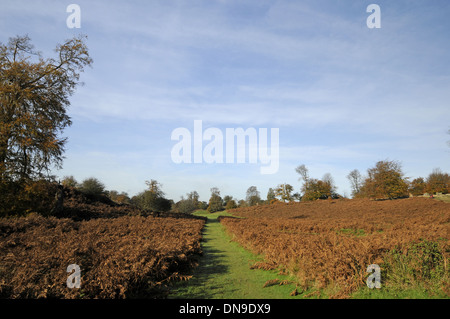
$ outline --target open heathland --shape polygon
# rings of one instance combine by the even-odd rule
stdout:
[[[204,219],[175,214],[178,218],[171,217],[171,213],[160,217],[128,207],[92,201],[82,201],[78,195],[67,199],[64,209],[61,214],[76,218],[56,217],[52,216],[46,217],[35,214],[26,217],[4,218],[0,219],[0,298],[156,298],[165,297],[168,292],[168,284],[174,281],[189,279],[188,274],[197,263],[198,256],[201,252],[201,232],[205,223]],[[77,289],[69,288],[66,281],[71,274],[67,272],[67,267],[72,264],[79,265],[81,272],[81,287]]]
[[[374,201],[366,199],[340,200],[330,200],[307,202],[278,203],[230,210],[233,215],[240,218],[223,218],[221,221],[234,240],[253,252],[264,256],[265,261],[253,266],[264,268],[277,268],[286,273],[295,274],[302,289],[316,288],[315,292],[334,298],[346,298],[365,285],[368,276],[367,267],[372,264],[381,266],[381,279],[384,288],[406,288],[419,286],[432,296],[443,297],[450,295],[448,259],[450,254],[449,232],[450,222],[450,204],[426,198],[410,198],[396,200]]]

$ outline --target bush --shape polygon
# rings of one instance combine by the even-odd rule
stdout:
[[[226,210],[233,209],[237,208],[237,204],[236,204],[235,200],[232,199],[228,201],[225,208]]]
[[[79,186],[78,182],[76,180],[73,176],[65,176],[61,182],[61,184],[65,187],[71,187],[75,188]]]
[[[109,219],[107,223],[103,218],[77,222],[70,219],[38,216],[30,216],[20,218],[0,219],[0,298],[34,299],[41,298],[75,299],[154,298],[167,298],[171,282],[189,279],[193,268],[197,263],[197,257],[201,250],[200,238],[204,220],[181,218],[183,219],[134,216],[125,216]],[[65,267],[74,263],[81,267],[81,289],[68,289],[66,283],[69,274]]]
[[[449,278],[449,269],[446,269],[446,258],[443,254],[441,249],[439,243],[425,240],[414,243],[403,249],[397,248],[390,251],[384,258],[384,275],[387,284],[402,289],[414,286],[427,286],[434,285],[441,286],[444,282],[448,282]]]
[[[174,211],[185,214],[190,214],[195,211],[198,207],[194,202],[188,199],[182,199],[174,205]]]
[[[93,177],[85,179],[79,186],[80,191],[87,195],[96,196],[104,195],[105,193],[105,185],[97,179]]]
[[[423,178],[419,177],[419,178],[414,179],[409,186],[409,192],[414,196],[418,196],[423,195],[426,191],[426,183]]]
[[[207,210],[209,213],[213,213],[218,211],[222,211],[224,209],[223,207],[222,198],[219,196],[215,194],[213,194],[210,199],[209,202],[209,204]]]
[[[361,188],[362,197],[368,197],[374,199],[389,199],[400,198],[409,196],[408,189],[408,185],[406,180],[403,176],[401,166],[398,162],[392,161],[378,161],[375,167],[368,170],[368,175]]]
[[[132,198],[131,202],[140,208],[145,210],[149,210],[153,212],[166,212],[170,210],[172,206],[172,202],[169,200],[149,190],[140,193]]]
[[[450,178],[449,174],[445,173],[443,173],[440,169],[436,168],[432,172],[428,177],[426,181],[426,192],[431,193],[429,194],[441,193],[445,194],[449,192],[450,190]]]
[[[340,197],[335,191],[335,187],[330,183],[325,182],[321,180],[314,179],[310,179],[302,186],[303,195],[301,198],[302,201],[310,201],[314,200],[331,198],[335,199]]]
[[[54,214],[57,206],[62,205],[62,199],[58,200],[57,194],[58,196],[59,187],[57,183],[52,182],[45,180],[29,180],[18,182],[20,181],[8,181],[2,180],[0,183],[0,216],[22,216],[31,213],[37,213],[46,216]]]
[[[211,188],[211,196],[209,201],[207,210],[209,213],[213,213],[215,212],[224,210],[223,203],[223,201],[220,195],[220,191],[216,187],[212,187],[214,188]]]

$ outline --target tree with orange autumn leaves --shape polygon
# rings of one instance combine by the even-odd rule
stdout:
[[[367,197],[375,199],[391,199],[405,197],[409,196],[408,187],[408,180],[404,176],[400,162],[385,160],[383,161],[378,161],[374,167],[367,170],[368,175],[360,189],[362,197]]]
[[[93,62],[89,55],[87,47],[82,36],[76,37],[56,46],[56,58],[44,58],[40,52],[35,51],[28,36],[18,36],[9,39],[7,44],[0,43],[0,180],[5,181],[25,181],[42,177],[54,164],[57,168],[61,165],[66,139],[59,135],[65,128],[71,125],[71,121],[66,109],[70,106],[69,98],[79,83],[80,72]]]

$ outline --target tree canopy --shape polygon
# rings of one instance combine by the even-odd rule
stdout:
[[[287,201],[289,202],[293,200],[292,195],[293,190],[293,186],[289,184],[285,183],[283,184],[279,184],[274,191],[277,198],[278,197],[279,197],[281,201],[285,202]]]
[[[56,58],[43,58],[41,52],[35,51],[29,36],[18,36],[9,39],[7,44],[0,43],[0,178],[16,181],[43,177],[45,172],[49,171],[52,165],[61,166],[66,139],[59,136],[66,127],[71,125],[71,121],[66,109],[70,106],[69,98],[79,83],[80,74],[86,66],[93,64],[84,41],[85,37],[76,37],[56,46]]]
[[[257,189],[257,187],[255,186],[251,186],[247,189],[246,194],[246,200],[249,206],[253,206],[258,204],[261,202],[260,193]]]
[[[407,180],[404,176],[400,163],[396,161],[383,160],[385,161],[378,161],[375,166],[367,171],[368,176],[365,180],[361,188],[362,196],[377,199],[390,199],[404,197],[408,196],[408,185]]]
[[[221,198],[219,189],[217,187],[213,187],[212,189],[211,187],[211,196],[209,200],[207,211],[211,213],[224,210],[222,197]]]
[[[302,201],[308,201],[320,199],[335,198],[341,197],[336,193],[337,186],[336,188],[333,177],[330,173],[326,173],[321,180],[314,178],[310,178],[307,167],[303,164],[296,168],[296,172],[301,176],[298,180],[303,180],[303,184],[301,188],[302,193],[301,198]],[[299,193],[296,197],[300,197]]]

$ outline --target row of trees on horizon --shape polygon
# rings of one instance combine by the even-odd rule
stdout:
[[[166,199],[160,183],[155,180],[146,181],[147,189],[132,197],[126,193],[113,190],[107,191],[103,183],[94,177],[85,179],[82,183],[78,183],[73,176],[67,176],[62,180],[62,184],[67,187],[74,187],[87,194],[94,195],[105,195],[115,202],[122,204],[132,204],[144,209],[161,212],[170,211],[181,213],[190,213],[199,209],[215,212],[227,209],[272,204],[276,202],[310,201],[328,199],[336,199],[346,197],[338,194],[332,175],[328,172],[320,179],[310,177],[306,165],[300,165],[295,170],[300,176],[299,180],[303,182],[299,192],[294,192],[294,186],[285,183],[269,189],[265,198],[261,197],[261,193],[256,186],[251,186],[247,189],[245,199],[236,199],[229,195],[221,196],[220,190],[216,187],[210,188],[211,194],[208,202],[200,201],[198,192],[194,190],[181,197],[178,202],[171,199]],[[416,178],[411,181],[403,173],[399,162],[386,160],[377,162],[375,166],[367,170],[367,175],[363,176],[358,170],[352,170],[347,176],[351,186],[353,198],[390,199],[402,198],[412,196],[420,196],[425,194],[450,193],[450,174],[442,172],[439,168],[434,169],[426,178],[420,177]]]
[[[46,58],[34,48],[28,36],[17,36],[9,39],[8,43],[0,43],[0,216],[11,214],[26,214],[33,211],[47,211],[60,187],[55,182],[55,177],[50,175],[52,168],[61,168],[67,139],[61,136],[62,131],[73,123],[67,112],[72,94],[80,83],[80,74],[93,63],[83,36],[75,37],[55,46],[55,58]],[[74,187],[87,194],[102,196],[106,195],[116,202],[136,205],[144,209],[156,211],[172,211],[188,213],[196,209],[206,209],[211,212],[239,207],[269,204],[276,202],[307,201],[342,197],[338,192],[331,175],[327,173],[320,179],[310,177],[309,172],[305,165],[300,165],[294,170],[299,174],[302,185],[298,192],[294,192],[294,186],[285,183],[269,189],[266,199],[262,198],[256,186],[251,186],[247,189],[246,198],[238,200],[228,196],[222,197],[217,187],[212,187],[209,202],[200,201],[197,191],[192,191],[176,202],[166,198],[160,183],[155,180],[146,181],[148,188],[131,198],[125,193],[113,190],[107,191],[102,183],[94,177],[85,180],[79,184],[73,177],[64,177],[63,184]],[[356,170],[349,173],[348,177],[352,187],[352,198],[397,198],[426,193],[448,193],[450,189],[450,179],[448,174],[436,169],[426,178],[419,177],[410,182],[404,175],[398,162],[388,160],[377,162],[375,166],[367,171],[367,176],[363,176]]]

